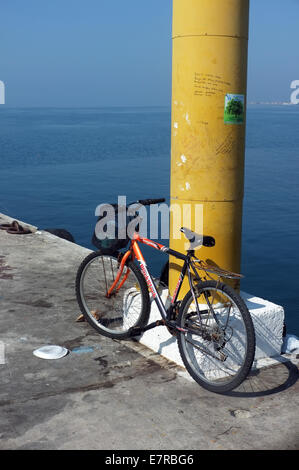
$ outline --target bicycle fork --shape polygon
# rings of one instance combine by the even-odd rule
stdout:
[[[130,271],[128,268],[126,273],[118,286],[117,285],[122,275],[125,264],[130,254],[129,250],[123,257],[120,263],[120,266],[117,273],[116,278],[111,286],[107,291],[106,296],[108,298],[110,298],[114,290],[115,289],[117,293],[118,292],[128,278]]]

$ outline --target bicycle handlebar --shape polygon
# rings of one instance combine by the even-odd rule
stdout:
[[[145,206],[147,205],[151,205],[159,203],[165,202],[165,199],[163,198],[159,198],[157,199],[152,199],[138,200],[137,202]]]

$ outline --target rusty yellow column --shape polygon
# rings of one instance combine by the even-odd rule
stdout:
[[[171,175],[171,207],[181,210],[181,215],[191,210],[190,229],[195,230],[194,208],[198,205],[202,205],[204,234],[213,236],[217,242],[214,248],[200,248],[195,254],[201,259],[209,260],[226,269],[240,272],[241,254],[242,208],[244,177],[245,130],[249,0],[173,0],[173,72],[172,97]],[[170,217],[170,247],[179,251],[185,251],[185,238],[177,239],[180,222],[177,214]],[[171,256],[170,261],[170,294],[174,291],[178,275],[177,268],[180,262]],[[185,293],[187,288],[186,283],[180,297]]]

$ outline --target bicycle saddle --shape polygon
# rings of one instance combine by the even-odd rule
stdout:
[[[215,240],[213,237],[209,236],[200,235],[187,228],[183,227],[180,230],[186,237],[190,242],[190,248],[193,249],[199,246],[211,247],[215,246]]]

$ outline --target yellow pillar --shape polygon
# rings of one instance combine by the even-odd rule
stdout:
[[[212,261],[220,267],[240,273],[241,253],[242,209],[244,177],[245,129],[249,0],[173,0],[173,72],[172,97],[171,175],[171,206],[177,205],[183,209],[202,204],[203,210],[203,234],[213,236],[216,241],[215,247],[197,249],[196,254],[199,258]],[[180,241],[175,238],[179,229],[177,217],[170,217],[170,247],[178,251],[184,251],[186,241],[183,235]],[[169,293],[174,291],[178,275],[176,267],[182,263],[170,256]],[[190,228],[195,231],[193,212]],[[180,297],[187,291],[186,282]]]

